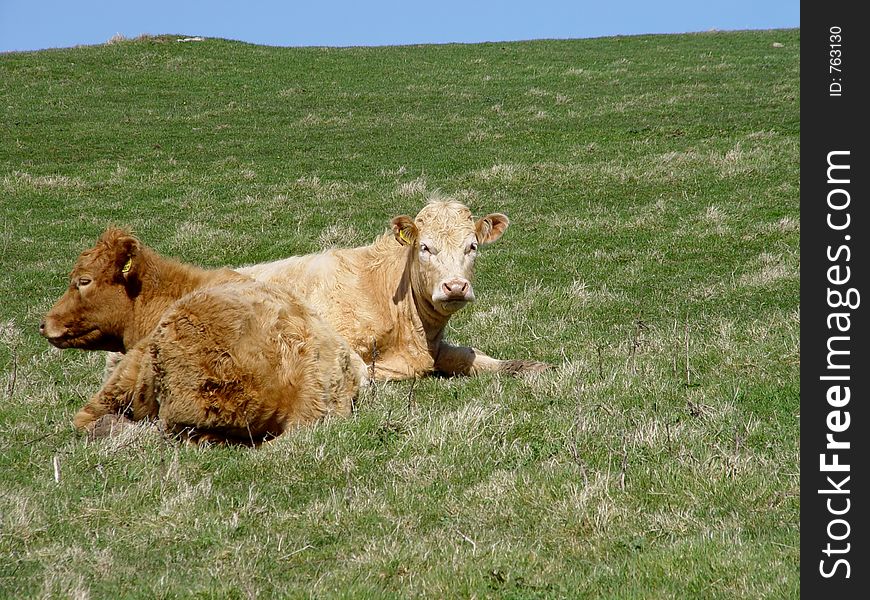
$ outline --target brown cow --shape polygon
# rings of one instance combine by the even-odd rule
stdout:
[[[526,360],[497,360],[473,348],[449,345],[443,338],[445,326],[452,315],[475,298],[471,280],[478,246],[497,241],[508,227],[508,217],[495,212],[475,221],[467,207],[456,201],[435,200],[428,203],[415,218],[400,215],[391,220],[392,229],[368,246],[348,249],[332,249],[319,254],[286,258],[279,261],[240,268],[239,272],[293,291],[303,297],[325,317],[367,363],[374,366],[374,377],[378,379],[404,379],[439,371],[448,374],[474,374],[482,372],[539,372],[550,367],[542,362]]]
[[[228,269],[205,270],[164,258],[121,229],[108,229],[93,248],[82,253],[73,268],[69,289],[48,313],[39,330],[56,347],[123,351],[127,353],[102,387],[74,417],[75,427],[87,429],[103,415],[121,413],[135,420],[159,417],[170,433],[187,435],[189,439],[257,444],[297,424],[310,422],[331,413],[347,414],[365,375],[365,364],[322,318],[287,290],[253,280]]]

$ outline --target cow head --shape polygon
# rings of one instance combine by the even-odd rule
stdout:
[[[139,241],[124,230],[111,228],[104,232],[94,247],[83,252],[78,258],[71,273],[69,287],[47,314],[40,326],[40,333],[52,344],[60,348],[77,348],[95,350],[124,351],[123,338],[126,324],[132,322],[133,302],[141,287],[139,271],[141,267],[139,259],[142,247]]]
[[[498,239],[508,227],[509,221],[505,215],[495,212],[475,221],[467,207],[458,202],[438,200],[428,203],[414,219],[404,215],[393,218],[391,224],[396,239],[402,244],[411,247],[411,282],[415,293],[420,294],[443,316],[450,316],[475,298],[472,285],[474,265],[479,245],[490,243]]]

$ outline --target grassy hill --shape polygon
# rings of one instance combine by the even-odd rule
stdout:
[[[270,48],[220,40],[180,43],[175,36],[150,37],[93,47],[0,55],[0,597],[206,597],[781,598],[799,595],[799,30],[389,48]],[[505,211],[513,225],[478,261],[477,302],[451,321],[449,337],[501,358],[538,358],[559,366],[539,378],[518,379],[493,376],[379,384],[366,393],[357,416],[304,429],[259,449],[194,449],[163,440],[151,427],[136,428],[118,438],[89,443],[71,429],[70,417],[101,384],[102,354],[54,350],[36,334],[39,319],[62,292],[74,259],[109,224],[127,225],[159,252],[208,266],[239,265],[372,240],[395,214],[413,214],[436,189],[465,201],[476,214]]]

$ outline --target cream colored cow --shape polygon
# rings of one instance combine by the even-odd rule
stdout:
[[[493,213],[475,221],[467,207],[457,201],[437,200],[428,203],[415,218],[400,216],[391,219],[391,229],[368,246],[346,249],[333,249],[317,254],[293,257],[238,269],[239,273],[291,290],[319,311],[367,365],[374,365],[375,379],[404,379],[436,372],[469,375],[485,372],[523,373],[544,371],[550,365],[530,360],[501,360],[493,358],[474,348],[451,345],[444,340],[444,329],[451,316],[475,298],[472,282],[478,247],[499,240],[510,223],[505,214]]]

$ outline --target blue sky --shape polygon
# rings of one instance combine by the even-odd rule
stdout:
[[[284,46],[328,45],[333,46],[498,41],[552,38],[580,38],[647,33],[668,33],[721,30],[799,27],[800,0],[657,0],[585,0],[473,1],[439,0],[422,2],[391,0],[308,0],[304,1],[282,0],[0,0],[0,51],[37,49],[103,43],[117,33],[127,36],[168,33],[227,38],[261,44]]]

